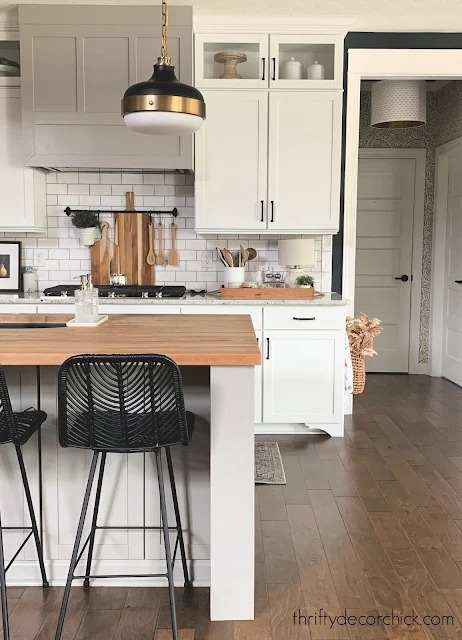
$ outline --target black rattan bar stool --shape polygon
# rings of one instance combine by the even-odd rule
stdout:
[[[173,572],[177,548],[180,547],[184,575],[185,587],[192,587],[189,577],[170,449],[172,445],[189,445],[194,427],[194,414],[185,411],[182,381],[179,366],[169,358],[161,355],[83,355],[70,358],[60,368],[58,386],[58,406],[60,446],[94,450],[93,456],[67,580],[55,638],[61,638],[72,583],[73,579],[82,579],[84,588],[89,588],[91,578],[166,577],[168,581],[173,635],[174,640],[178,639],[174,591]],[[151,452],[155,454],[159,487],[162,527],[124,527],[124,529],[163,530],[167,569],[167,573],[136,575],[91,575],[91,566],[96,530],[112,529],[97,525],[97,520],[107,453]],[[165,449],[176,520],[174,528],[168,526],[161,451]],[[81,539],[99,458],[100,464],[90,533],[81,548]],[[85,575],[75,575],[76,567],[88,545],[88,553]],[[173,553],[170,547],[169,530],[177,530],[177,537]]]
[[[12,443],[15,447],[31,521],[31,527],[16,527],[2,526],[0,518],[0,592],[2,608],[3,634],[4,640],[10,640],[6,584],[6,573],[29,539],[34,536],[41,573],[43,589],[49,587],[44,565],[42,545],[39,534],[32,500],[21,448],[41,426],[48,416],[45,412],[31,409],[21,412],[13,412],[5,376],[3,369],[0,366],[0,444]],[[9,530],[30,531],[6,567],[4,558],[3,543],[3,532]]]

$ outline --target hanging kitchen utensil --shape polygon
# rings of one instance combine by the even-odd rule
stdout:
[[[159,248],[157,252],[156,259],[156,265],[161,266],[165,264],[165,257],[163,251],[163,227],[161,219],[158,224],[158,238]]]
[[[178,253],[176,247],[176,234],[177,228],[176,224],[172,221],[171,230],[171,249],[169,253],[168,264],[175,267],[179,265]]]
[[[245,266],[246,262],[245,258],[246,252],[246,251],[242,245],[240,245],[241,263],[240,267],[241,266]]]
[[[109,285],[111,273],[119,273],[119,249],[117,245],[108,239],[109,223],[105,221],[100,224],[101,232],[101,240],[97,241],[90,249],[91,267],[92,281],[97,285]]]
[[[249,248],[248,251],[248,259],[249,261],[255,259],[257,256],[257,251],[253,248]]]
[[[223,255],[222,251],[220,248],[216,247],[216,251],[218,256],[220,260],[224,266],[229,266]]]
[[[147,255],[146,260],[147,264],[151,266],[154,266],[156,260],[154,250],[154,237],[153,239],[154,231],[154,225],[152,221],[152,219],[150,219],[149,229],[149,233],[148,237],[149,241],[149,251]]]

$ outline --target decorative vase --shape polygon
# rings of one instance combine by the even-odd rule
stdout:
[[[95,243],[96,237],[96,227],[89,227],[80,229],[80,237],[81,243],[85,246],[91,246]]]
[[[302,64],[293,57],[290,57],[288,61],[284,64],[283,69],[283,79],[293,80],[297,80],[302,78]]]
[[[325,77],[325,73],[324,66],[316,61],[311,65],[307,69],[307,78],[311,80],[323,80]]]
[[[214,55],[214,60],[219,63],[224,64],[224,68],[223,73],[218,77],[221,79],[242,79],[242,76],[237,73],[237,64],[239,64],[247,61],[247,56],[245,53],[233,51],[222,51],[224,52],[219,52]]]

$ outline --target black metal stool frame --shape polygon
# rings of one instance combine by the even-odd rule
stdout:
[[[32,536],[34,537],[42,580],[42,588],[48,589],[49,585],[44,564],[42,541],[42,536],[39,532],[22,452],[21,445],[13,443],[15,448],[31,522],[31,526],[14,527],[10,526],[3,526],[0,514],[0,595],[2,610],[3,636],[4,640],[10,640],[6,583],[6,573]],[[25,531],[29,532],[7,565],[5,566],[3,535],[3,531]],[[5,411],[7,424],[12,418],[13,414],[10,403],[5,377],[2,369],[0,367],[0,407]],[[40,524],[42,529],[42,524],[41,447],[41,426],[37,430],[38,437],[39,461]],[[40,410],[40,372],[37,367],[37,388],[38,410]]]
[[[93,455],[82,507],[57,627],[55,640],[61,640],[72,582],[79,579],[83,580],[83,587],[89,589],[91,579],[102,578],[146,578],[165,577],[168,582],[173,639],[178,640],[178,630],[177,625],[173,574],[178,547],[180,548],[184,577],[184,588],[193,587],[189,576],[180,514],[170,447],[165,445],[147,447],[143,452],[155,454],[158,479],[162,526],[98,526],[97,522],[101,496],[107,453],[139,451],[144,449],[126,447],[111,447],[106,450],[92,447],[88,445],[81,448],[93,449]],[[94,575],[91,573],[95,536],[97,530],[155,530],[163,532],[167,569],[167,573]],[[90,377],[89,363],[112,363],[121,364],[131,359],[150,364],[158,362],[174,369],[175,389],[179,396],[179,413],[183,412],[186,420],[181,383],[181,378],[177,364],[164,356],[106,356],[78,356],[70,359],[64,364],[60,373],[59,394],[61,399],[66,396],[67,380],[67,369],[75,362],[85,368],[85,373]],[[168,526],[166,499],[161,449],[165,449],[176,523],[175,526]],[[82,547],[81,542],[92,490],[99,462],[98,477],[90,532]],[[66,409],[59,402],[60,410],[64,427],[60,439],[62,446],[66,446],[68,431]],[[88,552],[85,575],[76,575],[75,571],[88,545]],[[169,531],[176,531],[177,535],[172,555],[169,535]],[[190,443],[180,424],[181,438],[178,442],[184,444]],[[91,391],[87,378],[87,390]]]

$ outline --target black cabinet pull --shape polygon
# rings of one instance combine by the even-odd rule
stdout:
[[[273,69],[272,76],[272,80],[275,81],[276,79],[276,59],[274,56],[272,59]]]
[[[267,354],[266,359],[269,360],[270,358],[270,338],[267,338]]]
[[[262,73],[261,80],[263,81],[265,80],[266,70],[266,58],[262,58]]]
[[[293,317],[293,320],[298,321],[313,321],[317,319],[314,317]]]
[[[462,280],[455,280],[455,283],[458,284],[462,284]]]
[[[395,277],[395,280],[400,280],[404,282],[407,282],[409,280],[409,276],[405,274],[404,275],[397,277]]]
[[[264,202],[265,201],[261,200],[261,222],[264,222]]]
[[[274,221],[274,201],[272,200],[270,201],[271,209],[271,223],[275,222]]]

